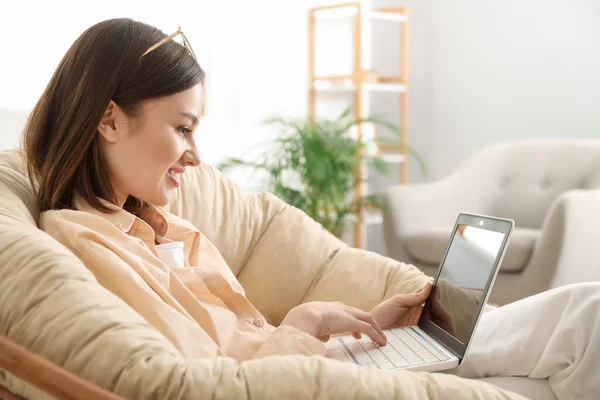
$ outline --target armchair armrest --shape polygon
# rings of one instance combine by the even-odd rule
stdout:
[[[556,287],[572,283],[590,281],[600,281],[600,268],[598,264],[600,257],[600,248],[598,244],[600,240],[600,191],[577,190],[566,193],[562,198],[561,204],[565,211],[564,230],[561,253],[557,263],[555,273],[550,284],[550,288]]]
[[[600,240],[600,191],[575,190],[563,193],[553,204],[546,216],[542,226],[542,231],[540,239],[531,257],[530,261],[521,274],[504,274],[502,278],[504,283],[511,286],[510,297],[496,296],[495,301],[503,304],[553,288],[571,283],[600,280],[600,269],[597,265],[600,258],[600,248],[598,244]]]
[[[527,273],[537,273],[546,277],[540,290],[545,290],[572,283],[600,280],[600,269],[597,265],[600,258],[600,211],[600,191],[582,190],[573,190],[565,193],[557,199],[547,216],[542,227],[542,237],[527,268]]]

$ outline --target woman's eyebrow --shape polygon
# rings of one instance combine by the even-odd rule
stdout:
[[[189,112],[181,112],[181,115],[186,117],[190,119],[191,120],[193,125],[196,125],[198,122],[198,117],[195,115]]]

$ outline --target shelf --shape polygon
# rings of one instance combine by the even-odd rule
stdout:
[[[372,11],[368,13],[367,12],[367,16],[371,19],[376,20],[390,21],[397,22],[403,22],[407,21],[407,16],[399,13],[386,12]]]
[[[363,117],[371,112],[371,105],[379,107],[391,115],[398,115],[402,128],[407,126],[407,111],[408,30],[409,28],[407,7],[399,6],[384,8],[373,8],[372,0],[348,2],[347,3],[325,5],[309,9],[309,51],[308,112],[309,118],[316,118],[317,110],[316,101],[332,102],[331,107],[323,109],[330,112],[351,99],[354,105],[353,119]],[[378,136],[377,127],[372,123],[363,123],[350,129],[350,136],[363,139],[367,145],[365,153],[371,156],[377,155],[390,164],[391,175],[387,178],[378,177],[373,168],[359,161],[357,168],[361,176],[372,175],[369,181],[362,182],[356,187],[355,196],[363,196],[378,187],[382,190],[389,184],[405,183],[407,179],[408,160],[405,154],[406,137],[405,128],[400,131],[397,139],[388,144],[372,145],[374,139],[383,139],[389,136],[387,132]],[[384,25],[384,29],[399,28],[398,50],[400,57],[397,72],[386,71],[385,76],[376,76],[374,61],[384,61],[376,58],[373,52],[375,34],[378,34],[377,25]],[[346,59],[343,67],[338,66],[339,61],[335,54],[319,53],[330,68],[327,73],[318,75],[315,70],[316,61],[315,46],[317,29],[320,33],[334,34],[332,41],[322,42],[330,46],[341,38],[341,27],[347,31],[342,49],[346,51],[352,49],[352,58]],[[366,234],[365,226],[382,224],[382,213],[366,208],[361,217],[354,221],[352,232],[352,245],[361,249]],[[378,97],[394,97],[393,103],[386,102],[386,108],[377,102],[385,100]],[[396,61],[387,56],[389,63]],[[345,71],[339,75],[333,71]],[[395,103],[399,100],[397,113]]]
[[[404,155],[398,154],[393,154],[382,152],[380,152],[379,157],[385,161],[389,163],[401,163],[406,162],[406,158]]]
[[[400,152],[402,151],[402,147],[400,145],[388,144],[378,144],[378,148],[382,151],[389,152]]]
[[[356,90],[356,87],[351,79],[329,80],[318,79],[314,82],[313,87],[316,91],[348,92],[352,92]],[[406,86],[398,83],[362,83],[362,89],[364,90],[384,92],[392,92],[401,93],[406,91]]]
[[[343,79],[327,80],[324,79],[320,80],[316,80],[313,84],[313,88],[317,91],[344,91],[353,92],[355,89],[355,85],[351,79]]]
[[[355,17],[357,14],[357,7],[350,4],[349,6],[330,8],[315,11],[314,14],[315,19],[320,21],[322,20],[349,19]],[[375,11],[362,11],[363,18],[374,20],[398,22],[405,22],[407,19],[406,15],[396,12],[379,11],[373,10]]]
[[[406,86],[401,84],[395,83],[363,83],[363,89],[368,90],[386,92],[397,92],[401,93],[406,91]]]
[[[331,75],[329,76],[318,76],[313,78],[317,81],[344,81],[349,80],[349,81],[353,80],[351,75]]]

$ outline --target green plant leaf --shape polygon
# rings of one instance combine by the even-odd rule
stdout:
[[[280,134],[273,141],[266,143],[260,155],[251,160],[232,158],[225,160],[218,168],[227,170],[236,167],[244,167],[267,172],[270,190],[276,195],[289,204],[303,211],[339,238],[343,234],[348,222],[356,219],[364,206],[381,209],[383,205],[380,195],[371,195],[356,199],[355,188],[364,180],[357,172],[357,166],[361,158],[378,173],[389,173],[389,164],[380,155],[368,156],[365,151],[371,143],[367,141],[359,141],[350,137],[349,131],[352,127],[362,123],[374,123],[388,128],[394,132],[401,132],[397,126],[375,116],[361,119],[352,119],[353,105],[349,105],[336,120],[323,119],[309,120],[276,117],[265,119],[263,123],[277,128]],[[407,152],[416,159],[421,167],[425,165],[421,157],[413,149],[406,147]],[[374,143],[380,143],[379,137]]]
[[[363,206],[370,206],[377,209],[381,210],[385,209],[385,204],[383,198],[383,196],[378,194],[371,194],[373,195],[368,195],[363,197],[360,201]]]
[[[345,120],[350,114],[353,110],[354,109],[354,105],[352,102],[342,113],[336,120],[339,121]]]
[[[266,164],[248,161],[243,160],[238,158],[229,158],[217,165],[218,170],[226,171],[236,167],[244,166],[248,167],[252,167],[256,169],[269,169],[269,166]]]

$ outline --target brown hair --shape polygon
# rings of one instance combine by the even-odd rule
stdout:
[[[176,94],[204,81],[204,72],[184,46],[171,40],[146,55],[142,56],[149,48],[168,36],[157,28],[129,19],[113,19],[98,23],[85,31],[73,44],[63,58],[30,115],[23,134],[23,143],[29,176],[37,196],[40,212],[53,209],[74,208],[73,201],[76,193],[96,209],[109,211],[97,198],[101,198],[114,203],[116,198],[109,179],[108,167],[99,150],[97,128],[110,100],[114,100],[128,115],[135,117],[142,102],[149,99]],[[139,212],[143,205],[140,200],[130,197],[124,207],[133,212]]]

